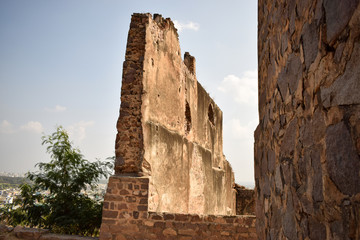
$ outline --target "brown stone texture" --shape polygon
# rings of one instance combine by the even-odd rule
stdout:
[[[70,235],[54,234],[45,229],[29,228],[18,226],[14,228],[5,226],[6,225],[0,225],[0,239],[3,240],[98,240],[98,238],[94,237],[85,237],[74,235]]]
[[[248,215],[238,216],[204,215],[173,213],[159,213],[148,211],[148,205],[149,177],[137,177],[114,176],[110,177],[106,195],[104,200],[103,217],[100,232],[100,240],[124,239],[128,240],[137,239],[217,239],[247,239],[256,240],[255,216]]]
[[[258,239],[360,239],[360,66],[360,7],[359,0],[334,1],[328,0],[303,1],[299,0],[258,0],[258,28],[259,124],[255,132],[255,150],[256,210]]]
[[[136,176],[150,176],[150,180],[148,206],[150,211],[161,212],[234,215],[236,210],[235,205],[235,192],[233,188],[234,178],[231,167],[223,155],[222,136],[222,112],[197,80],[195,58],[188,53],[184,53],[184,60],[182,60],[177,31],[170,19],[165,19],[157,14],[133,14],[130,26],[125,60],[123,68],[120,114],[117,125],[115,173]]]
[[[145,34],[146,32],[145,25],[148,20],[145,18],[140,16],[134,15],[130,27],[124,63],[123,66],[123,78],[121,92],[121,102],[120,115],[117,124],[118,133],[116,137],[115,150],[116,157],[115,166],[115,173],[136,173],[140,171],[143,157],[143,137],[141,117],[141,98],[143,91],[143,83],[142,79],[143,73],[143,67],[145,48]]]
[[[235,184],[236,196],[236,215],[255,215],[255,191],[252,189],[247,189],[244,187],[237,184]]]

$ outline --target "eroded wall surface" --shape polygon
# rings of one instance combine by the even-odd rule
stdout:
[[[258,56],[259,78],[259,113],[260,123],[255,132],[255,161],[257,234],[259,239],[360,239],[360,90],[360,6],[358,0],[335,1],[327,0],[308,1],[258,0]]]
[[[177,31],[170,19],[163,19],[161,15],[139,14],[134,14],[131,21],[123,73],[120,114],[117,126],[118,132],[116,142],[116,161],[115,168],[116,174],[144,176],[149,176],[150,181],[149,190],[149,210],[156,212],[189,213],[204,214],[217,214],[228,215],[235,214],[235,192],[233,188],[234,178],[231,167],[223,155],[222,140],[222,112],[201,85],[196,78],[195,59],[187,52],[182,60]]]

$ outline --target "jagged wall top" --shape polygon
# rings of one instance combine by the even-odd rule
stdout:
[[[160,29],[171,29],[175,31],[177,38],[178,36],[178,31],[173,22],[171,19],[172,18],[165,18],[160,14],[156,13],[153,15],[150,13],[133,13],[132,16],[132,18],[142,18],[147,17],[157,23]],[[130,27],[132,27],[131,24],[135,24],[137,23],[132,21],[130,25]]]

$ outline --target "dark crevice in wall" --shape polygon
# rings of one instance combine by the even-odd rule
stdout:
[[[190,132],[191,128],[191,113],[189,104],[186,100],[185,111],[185,121],[186,119],[185,127],[185,133],[188,134]]]
[[[208,117],[210,122],[214,125],[215,125],[215,121],[214,116],[213,108],[211,104],[209,104],[208,111]]]

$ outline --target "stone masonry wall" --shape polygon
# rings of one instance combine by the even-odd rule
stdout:
[[[143,91],[143,83],[142,79],[143,71],[143,65],[145,50],[145,36],[146,30],[145,26],[148,20],[140,15],[133,14],[128,36],[125,59],[123,66],[123,71],[121,93],[121,100],[120,115],[117,124],[117,132],[115,147],[115,153],[116,157],[115,166],[115,174],[122,173],[136,173],[141,172],[141,166],[144,152],[143,145],[143,136],[141,120],[141,98]]]
[[[259,239],[360,239],[360,66],[360,9],[359,0],[334,1],[330,0],[288,0],[258,0],[258,60],[259,82],[259,116],[260,122],[255,132],[255,166],[257,231]]]
[[[225,216],[205,215],[187,214],[157,213],[148,211],[149,177],[134,177],[114,176],[110,177],[107,191],[104,202],[103,217],[100,233],[100,240],[109,240],[116,239],[120,240],[145,239],[180,239],[184,240],[199,239],[243,239],[256,240],[255,216]]]
[[[165,19],[157,14],[133,14],[130,26],[122,81],[120,114],[117,126],[115,174],[121,174],[137,176],[149,176],[150,181],[149,198],[149,210],[159,212],[234,215],[236,210],[235,203],[234,176],[230,165],[226,160],[223,154],[222,139],[222,112],[197,80],[195,58],[186,52],[182,60],[177,31],[170,19]]]
[[[252,189],[247,189],[244,187],[236,184],[235,186],[236,192],[236,215],[255,215],[255,191]]]

